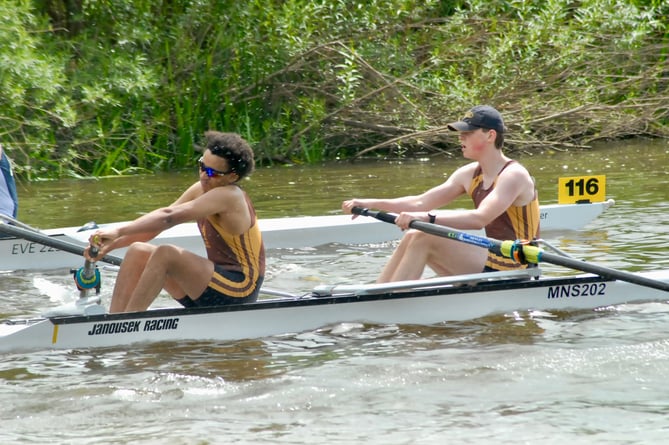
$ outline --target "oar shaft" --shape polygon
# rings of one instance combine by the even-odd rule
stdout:
[[[469,244],[481,247],[488,249],[498,247],[502,244],[498,241],[455,230],[445,226],[415,220],[410,223],[409,227],[434,235],[457,240]],[[382,221],[394,224],[398,215],[390,213],[357,207],[352,207],[352,213],[365,216],[369,216]]]
[[[1,214],[0,215],[0,220],[13,224],[13,225],[21,227],[27,230],[32,230],[30,231],[38,232],[38,229],[37,229],[11,217],[7,215]]]
[[[0,223],[0,232],[41,244],[77,255],[83,255],[85,248],[79,245],[40,233],[4,223]],[[123,259],[108,255],[99,260],[114,265],[120,265]]]
[[[491,239],[463,232],[457,231],[448,227],[416,220],[415,220],[410,223],[410,227],[427,233],[452,239],[472,245],[488,249],[497,249],[502,244]]]
[[[586,262],[572,258],[550,253],[542,250],[540,256],[540,260],[551,264],[558,265],[591,273],[607,278],[615,279],[656,289],[665,291],[669,291],[669,283],[644,277],[639,275],[624,271],[609,268],[595,264]]]
[[[415,220],[410,223],[409,227],[431,234],[486,248],[490,251],[507,257],[517,259],[517,249],[522,249],[523,257],[526,262],[533,263],[544,262],[598,275],[603,277],[627,282],[669,292],[669,283],[648,278],[628,272],[612,269],[544,251],[539,247],[527,244],[522,244],[511,241],[500,241],[490,238],[473,235],[440,225]],[[385,222],[394,223],[398,215],[390,213],[366,209],[354,206],[351,213],[366,216],[370,216]]]

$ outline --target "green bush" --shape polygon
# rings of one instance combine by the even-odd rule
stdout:
[[[196,156],[193,146],[207,129],[239,132],[254,145],[259,163],[314,162],[362,156],[409,156],[452,151],[458,142],[444,131],[445,124],[476,103],[491,103],[503,112],[512,131],[508,138],[508,149],[543,147],[587,147],[592,140],[642,135],[669,137],[668,85],[669,5],[661,0],[594,0],[578,2],[563,0],[506,1],[368,0],[253,0],[242,2],[219,0],[7,0],[0,4],[0,131],[20,174],[28,178],[73,175],[110,175],[187,166]]]

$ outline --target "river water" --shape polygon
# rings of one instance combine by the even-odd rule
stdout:
[[[5,354],[0,365],[0,443],[115,444],[530,444],[665,444],[669,429],[669,385],[665,382],[669,363],[669,305],[663,302],[619,306],[605,311],[522,315],[506,314],[464,322],[425,326],[344,324],[307,332],[235,342],[187,342],[105,349]],[[606,197],[615,199],[617,204],[581,231],[556,234],[549,241],[572,255],[610,267],[631,270],[669,268],[665,253],[669,244],[669,144],[665,141],[636,140],[603,145],[587,152],[548,152],[516,156],[535,174],[543,204],[557,202],[558,176],[606,175]],[[259,168],[245,184],[262,218],[338,213],[341,200],[355,196],[396,196],[419,192],[444,180],[463,159],[432,156],[417,160],[329,164],[325,166]],[[196,177],[195,170],[165,174],[94,180],[69,180],[20,184],[20,220],[41,228],[129,219],[169,202]],[[269,250],[266,286],[289,291],[304,290],[324,282],[373,281],[391,252],[393,244],[353,246],[329,245],[316,248]],[[0,313],[31,315],[75,297],[71,276],[64,270],[7,273],[0,275]],[[107,304],[115,272],[104,272],[103,300]],[[168,298],[160,298],[155,305],[172,305]],[[454,206],[469,207],[466,199]]]

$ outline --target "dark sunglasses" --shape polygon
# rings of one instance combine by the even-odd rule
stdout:
[[[201,157],[198,161],[199,167],[201,172],[205,172],[208,178],[209,177],[210,178],[216,176],[223,176],[233,172],[233,170],[229,170],[225,172],[217,170],[207,166],[203,163],[203,157]]]

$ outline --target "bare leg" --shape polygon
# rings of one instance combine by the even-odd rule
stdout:
[[[123,312],[132,293],[136,287],[139,280],[149,258],[156,246],[146,243],[133,243],[128,249],[122,263],[118,274],[113,292],[110,308],[110,313]]]
[[[433,248],[435,251],[428,261],[428,266],[439,276],[447,276],[476,273],[479,273],[483,271],[488,253],[487,249],[444,238],[440,238],[437,243]]]
[[[400,244],[385,267],[377,282],[383,282],[418,279],[422,277],[425,266],[430,266],[438,275],[443,276],[471,273],[476,273],[482,271],[487,253],[485,249],[473,246],[469,246],[456,241],[431,235],[415,230],[409,230],[405,234]]]
[[[416,236],[422,233],[415,230],[408,230],[405,233],[399,245],[395,250],[377,280],[378,283],[388,282],[406,279],[419,279],[423,272],[424,268],[427,263],[427,252],[417,250],[414,246]],[[406,258],[410,256],[414,259],[414,263],[407,263]],[[406,278],[394,278],[400,275],[397,271],[402,271],[401,275]]]
[[[164,287],[168,286],[171,291],[179,290],[181,295],[187,294],[194,298],[202,294],[208,285],[214,270],[214,264],[207,259],[172,245],[156,246],[151,254],[141,275],[123,311],[127,312],[146,310]]]

